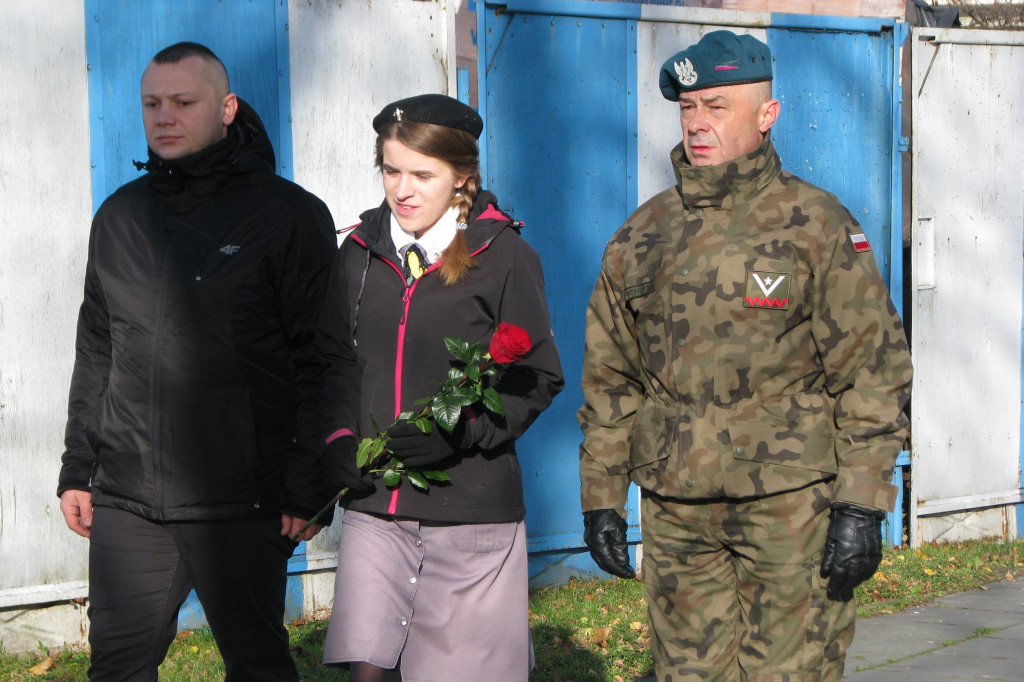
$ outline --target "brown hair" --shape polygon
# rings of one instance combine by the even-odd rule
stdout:
[[[462,188],[457,189],[449,205],[459,211],[459,223],[468,224],[471,210],[481,185],[479,165],[479,151],[475,137],[471,133],[458,129],[434,124],[406,121],[396,121],[378,135],[375,150],[375,165],[379,171],[383,166],[383,146],[387,140],[396,140],[415,152],[440,160],[450,166],[457,176],[467,175],[468,179]],[[464,279],[474,264],[466,240],[464,230],[460,229],[446,249],[441,254],[441,266],[439,274],[446,285],[452,285]]]

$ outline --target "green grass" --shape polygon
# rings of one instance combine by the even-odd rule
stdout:
[[[529,601],[537,665],[530,682],[629,682],[651,672],[643,586],[639,581],[574,580],[563,586],[533,590]],[[900,611],[944,595],[976,588],[1001,578],[1024,579],[1024,540],[1005,543],[978,541],[924,546],[918,549],[904,548],[887,549],[877,575],[856,589],[859,618]],[[6,653],[0,646],[0,681],[42,680],[81,682],[87,681],[88,655],[70,648],[17,655]],[[209,630],[180,633],[161,668],[160,682],[204,682],[223,679],[223,664]],[[326,622],[296,622],[289,626],[292,651],[304,682],[345,681],[348,674],[321,665]],[[988,634],[980,628],[975,636]]]

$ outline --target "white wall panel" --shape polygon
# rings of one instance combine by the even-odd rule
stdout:
[[[79,1],[41,4],[35,0],[6,0],[0,4],[0,79],[7,94],[0,103],[0,336],[0,608],[81,596],[86,575],[87,542],[66,529],[55,494],[66,416],[69,379],[74,357],[75,322],[80,301],[91,212],[87,77],[83,4]],[[6,613],[0,611],[0,640],[10,649]],[[43,625],[33,643],[47,640]]]
[[[951,527],[959,527],[954,536],[1015,535],[1014,513],[983,514],[968,522],[954,518],[962,512],[1011,505],[1020,501],[1021,372],[1022,288],[1024,281],[1024,143],[1024,79],[1024,34],[992,31],[916,29],[910,39],[913,51],[913,290],[912,343],[914,358],[911,512],[921,542],[949,536]]]

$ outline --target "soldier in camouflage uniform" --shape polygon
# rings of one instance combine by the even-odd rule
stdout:
[[[667,61],[661,72],[661,93],[680,104],[684,139],[671,153],[678,183],[641,206],[609,241],[588,310],[583,384],[585,402],[578,415],[584,436],[580,467],[586,543],[601,569],[630,578],[624,512],[630,480],[641,488],[643,567],[652,632],[652,650],[658,681],[840,681],[856,615],[852,588],[873,574],[881,557],[881,521],[895,501],[891,470],[906,438],[911,365],[905,334],[860,226],[834,196],[784,171],[768,135],[780,106],[771,96],[771,57],[767,46],[754,38],[717,30]]]

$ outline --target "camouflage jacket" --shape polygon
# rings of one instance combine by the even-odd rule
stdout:
[[[588,310],[582,383],[585,401],[578,414],[584,438],[580,451],[582,509],[625,508],[629,481],[662,496],[683,499],[730,499],[773,494],[825,480],[832,481],[833,499],[875,509],[891,509],[897,492],[890,482],[893,466],[907,435],[906,407],[912,371],[906,336],[860,226],[834,196],[784,171],[769,138],[752,154],[714,167],[690,167],[680,145],[671,152],[678,184],[644,203],[610,239]]]

